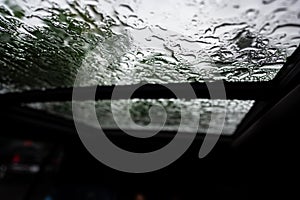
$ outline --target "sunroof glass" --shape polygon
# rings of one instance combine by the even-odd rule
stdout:
[[[209,1],[197,0],[134,0],[111,1],[103,0],[84,1],[50,0],[30,0],[26,1],[18,0],[0,0],[0,93],[19,90],[64,87],[72,87],[76,75],[81,65],[87,73],[91,73],[93,77],[82,82],[83,85],[108,85],[115,84],[120,85],[144,82],[153,83],[190,82],[207,80],[248,81],[267,81],[273,79],[282,66],[286,59],[297,46],[300,40],[299,8],[300,2],[295,0],[254,0],[250,1],[216,0]]]
[[[183,132],[194,132],[192,127],[196,119],[199,120],[199,127],[198,132],[203,133],[213,134],[222,127],[222,135],[232,135],[241,121],[254,104],[254,101],[228,100],[215,100],[199,99],[191,100],[171,99],[169,100],[133,99],[131,100],[97,101],[95,105],[97,115],[100,126],[104,129],[141,130],[152,130],[177,131],[181,123],[181,129]],[[66,118],[72,119],[72,102],[57,102],[55,103],[38,103],[26,105],[32,108],[46,111],[53,114],[62,116]],[[81,112],[82,114],[77,120],[92,126],[97,126],[98,122],[95,124],[92,123],[92,112]],[[149,109],[153,106],[159,106],[161,109],[152,112],[152,122],[149,113]],[[86,108],[86,104],[92,104],[92,102],[82,102],[77,104],[77,107]],[[224,112],[226,112],[225,123],[220,123],[224,116]],[[112,108],[116,109],[117,115],[113,115]],[[183,121],[181,122],[181,116],[184,116]],[[130,112],[130,117],[126,114]],[[140,128],[135,128],[137,124]]]

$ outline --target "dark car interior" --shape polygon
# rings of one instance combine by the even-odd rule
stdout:
[[[278,62],[281,66],[272,80],[248,81],[232,81],[228,79],[216,80],[206,83],[198,80],[156,83],[148,82],[133,93],[130,99],[168,100],[177,98],[168,88],[168,86],[179,88],[186,84],[191,85],[198,99],[210,99],[209,85],[223,83],[226,93],[226,100],[249,101],[254,103],[237,124],[236,128],[229,134],[222,134],[211,152],[205,157],[200,159],[198,154],[206,135],[199,131],[191,146],[179,159],[164,168],[149,173],[129,173],[116,170],[100,162],[86,149],[79,136],[72,117],[65,117],[71,108],[58,105],[54,111],[43,105],[59,102],[112,100],[112,94],[115,87],[125,93],[139,83],[119,84],[97,84],[95,98],[72,99],[72,93],[75,86],[65,83],[73,79],[62,81],[62,77],[51,67],[36,71],[35,67],[25,62],[30,59],[25,56],[25,61],[15,60],[7,52],[17,53],[9,48],[15,41],[9,42],[5,34],[13,35],[13,29],[6,25],[8,18],[5,9],[14,9],[5,1],[0,1],[0,38],[1,42],[0,73],[0,120],[1,124],[0,147],[0,200],[96,200],[100,199],[115,200],[166,200],[209,199],[282,199],[297,198],[299,187],[299,170],[298,159],[299,153],[298,135],[300,131],[299,125],[300,101],[300,49],[297,44],[291,55],[286,56],[286,60]],[[155,136],[146,139],[136,138],[127,134],[120,128],[113,126],[113,128],[104,128],[105,136],[117,146],[130,152],[145,153],[160,149],[171,142],[178,133],[173,129],[160,130]],[[297,22],[286,24],[297,29],[296,33],[300,35],[299,17]],[[90,90],[93,84],[78,87],[83,93]],[[45,75],[54,76],[53,83],[46,77],[41,80],[34,76]],[[87,132],[95,130],[93,126],[87,123],[82,123]],[[19,66],[32,68],[30,73],[19,71]],[[13,14],[15,18],[23,14],[17,8]],[[28,48],[42,48],[38,42]],[[227,120],[233,119],[237,114],[233,112]],[[143,120],[142,116],[137,114],[136,121]],[[29,57],[38,54],[29,50]],[[56,67],[62,66],[58,57]],[[58,29],[53,28],[54,32],[63,34]],[[46,24],[51,27],[50,22],[45,20]],[[146,130],[134,130],[141,133]],[[265,62],[262,66],[271,65]],[[53,56],[49,49],[49,57]],[[100,116],[105,113],[102,109]],[[44,37],[42,42],[48,41]],[[67,55],[75,52],[69,51]]]

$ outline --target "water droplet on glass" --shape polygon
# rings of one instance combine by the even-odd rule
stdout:
[[[248,9],[246,12],[246,17],[247,15],[248,19],[253,20],[256,18],[259,13],[259,11],[255,9]]]
[[[263,2],[262,0],[263,4],[270,4],[276,1],[277,0],[263,0]]]

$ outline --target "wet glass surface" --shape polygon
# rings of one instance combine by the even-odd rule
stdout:
[[[82,80],[82,85],[98,84],[102,85],[121,84],[130,84],[143,82],[154,83],[162,83],[211,80],[244,81],[267,81],[272,79],[280,69],[288,56],[294,51],[300,41],[300,2],[296,0],[255,0],[247,1],[225,0],[214,0],[208,1],[198,0],[94,0],[0,0],[0,92],[23,90],[72,86],[78,70],[81,66],[90,77]]]
[[[232,135],[238,125],[254,104],[254,101],[228,100],[212,100],[200,99],[187,101],[178,99],[162,100],[149,100],[134,99],[132,100],[117,100],[112,102],[108,101],[98,101],[95,105],[97,116],[101,127],[105,129],[117,129],[118,127],[123,129],[132,129],[136,130],[135,124],[140,125],[142,130],[154,130],[177,131],[180,123],[182,123],[183,131],[188,132],[195,130],[191,128],[195,122],[195,119],[199,118],[199,132],[203,133],[207,133],[209,125],[211,128],[209,134],[214,134],[222,124],[221,122],[226,111],[225,121],[222,134],[227,135]],[[69,102],[61,103],[39,103],[27,105],[32,108],[46,111],[53,114],[62,116],[66,118],[72,119],[72,104]],[[82,114],[77,120],[95,127],[96,124],[91,123],[92,115],[88,112],[81,112]],[[152,106],[159,106],[163,109],[151,113],[152,115],[150,119],[149,111]],[[81,102],[82,109],[84,109],[87,103],[93,103],[91,102]],[[113,116],[112,111],[112,106],[117,110],[115,110],[118,114]],[[151,121],[151,119],[167,119],[163,120]],[[182,113],[185,117],[182,122],[181,121]],[[162,128],[161,121],[166,121]],[[129,109],[130,117],[126,115]],[[164,118],[164,114],[166,114],[166,118]],[[117,125],[115,121],[119,122]]]

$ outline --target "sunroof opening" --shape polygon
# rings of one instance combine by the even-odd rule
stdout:
[[[221,126],[223,135],[232,135],[244,117],[252,107],[255,101],[227,100],[219,100],[197,99],[192,100],[172,99],[167,100],[163,99],[158,100],[144,99],[132,99],[130,100],[117,100],[111,101],[107,100],[95,102],[95,107],[100,127],[107,130],[112,129],[117,130],[142,130],[173,131],[178,131],[179,125],[181,125],[181,130],[186,133],[193,132],[194,129],[192,127],[196,119],[199,119],[199,125],[198,132],[201,133],[215,134]],[[62,116],[68,119],[73,119],[71,102],[58,102],[54,103],[37,103],[25,105],[32,108],[45,111],[53,114]],[[96,127],[98,123],[93,124],[92,116],[91,112],[83,112],[87,104],[94,104],[91,102],[77,102],[76,104],[78,108],[83,110],[82,115],[79,116],[80,118],[75,119],[88,125]],[[152,113],[152,118],[157,120],[151,121],[149,111],[153,105],[162,108]],[[114,108],[118,115],[113,115],[112,108]],[[222,122],[224,115],[226,112],[224,127]],[[184,116],[183,121],[181,121],[181,116]],[[129,110],[130,117],[127,116]],[[140,127],[137,129],[136,124]]]
[[[27,1],[15,0],[8,1],[0,0],[0,93],[26,90],[62,87],[72,87],[77,73],[80,67],[92,76],[81,83],[85,85],[120,85],[144,82],[153,83],[189,82],[208,80],[224,80],[237,82],[246,81],[267,81],[272,80],[282,66],[286,59],[296,48],[300,41],[300,33],[299,12],[300,2],[295,0],[278,0],[274,1],[256,0],[249,1],[221,0],[206,1],[202,0],[166,0],[162,1],[154,0],[150,1],[144,0],[117,0],[113,1],[101,0],[86,1],[76,0],[31,0]]]

